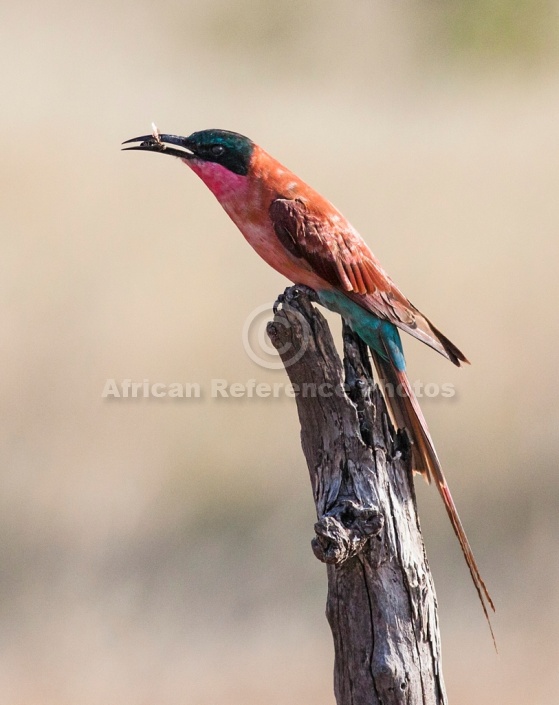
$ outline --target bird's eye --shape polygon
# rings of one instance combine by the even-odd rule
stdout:
[[[222,155],[225,151],[225,147],[221,145],[213,145],[210,149],[212,155],[217,157]]]

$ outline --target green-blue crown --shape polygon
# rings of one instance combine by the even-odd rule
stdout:
[[[195,158],[218,163],[235,173],[245,175],[249,172],[250,161],[255,145],[250,139],[238,133],[230,131],[217,129],[207,129],[192,134],[184,140],[184,146],[193,152]]]

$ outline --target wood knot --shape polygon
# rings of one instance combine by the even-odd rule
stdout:
[[[376,508],[368,508],[360,506],[350,500],[342,500],[316,523],[314,527],[316,535],[312,541],[312,548],[316,557],[323,562],[329,564],[340,564],[353,557],[363,550],[368,540],[382,531],[384,523],[384,518]]]

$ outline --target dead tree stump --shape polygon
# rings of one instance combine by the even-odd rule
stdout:
[[[316,557],[327,564],[328,593],[326,614],[333,633],[335,652],[334,686],[337,705],[445,705],[447,701],[442,674],[436,597],[418,520],[407,436],[392,427],[380,389],[374,385],[366,346],[348,327],[344,326],[344,362],[342,366],[325,318],[311,305],[311,293],[300,287],[289,287],[276,305],[274,321],[268,324],[268,334],[280,354],[296,393],[303,449],[308,465],[317,515],[312,547]]]

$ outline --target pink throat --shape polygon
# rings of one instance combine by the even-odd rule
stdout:
[[[202,180],[220,201],[225,200],[230,196],[239,194],[238,192],[244,190],[247,183],[247,177],[242,175],[236,174],[224,167],[214,162],[210,162],[194,159],[186,160],[185,158],[184,163],[188,165]]]

